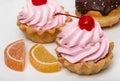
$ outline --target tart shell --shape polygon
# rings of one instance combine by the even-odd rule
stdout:
[[[106,69],[110,64],[110,62],[113,56],[112,49],[113,51],[114,44],[112,41],[110,44],[109,51],[107,55],[107,56],[100,60],[96,62],[91,61],[87,62],[81,62],[75,63],[71,63],[61,56],[59,52],[55,51],[57,52],[58,59],[63,65],[65,67],[72,72],[83,75],[88,75],[97,73],[103,70],[104,69]]]

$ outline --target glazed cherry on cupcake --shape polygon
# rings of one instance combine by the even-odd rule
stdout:
[[[42,5],[47,3],[47,0],[32,0],[33,5],[38,6]]]
[[[87,15],[83,15],[85,16],[80,17],[78,24],[81,29],[87,29],[85,30],[90,31],[94,28],[95,24],[94,20],[91,16]]]
[[[90,16],[86,14],[80,17],[77,17],[72,15],[60,13],[56,13],[55,16],[58,15],[63,15],[72,17],[77,18],[79,18],[78,25],[81,29],[86,29],[84,30],[90,31],[94,28],[95,24],[94,19]]]

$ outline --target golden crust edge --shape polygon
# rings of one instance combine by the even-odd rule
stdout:
[[[96,20],[94,21],[98,21],[100,24],[102,28],[107,27],[111,27],[115,24],[120,20],[120,5],[119,7],[111,11],[107,16],[103,16],[100,12],[96,11],[94,11],[90,10],[92,11],[88,11],[88,13],[85,13],[91,16]],[[82,14],[76,10],[75,11],[76,16],[80,17]]]
[[[84,62],[74,63],[76,64],[71,63],[62,57],[61,57],[60,53],[56,51],[58,58],[58,60],[62,63],[60,64],[64,64],[62,65],[67,68],[69,71],[82,75],[88,75],[95,74],[103,70],[109,66],[110,64],[111,59],[113,58],[113,54],[112,51],[114,47],[114,43],[112,41],[110,44],[109,51],[106,57],[102,59],[95,63],[92,61],[88,62]]]

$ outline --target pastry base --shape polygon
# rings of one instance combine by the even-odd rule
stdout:
[[[63,25],[56,27],[51,28],[53,29],[46,30],[42,30],[38,31],[31,27],[29,27],[25,24],[21,23],[18,19],[17,24],[20,29],[25,35],[26,37],[34,42],[39,43],[47,43],[54,42],[56,38],[57,34],[61,31],[59,29],[65,25],[64,23]],[[69,17],[68,16],[66,22],[69,22],[73,20]]]
[[[88,62],[84,62],[74,63],[76,64],[72,63],[71,63],[62,57],[61,56],[59,52],[57,52],[58,59],[64,66],[65,67],[72,72],[83,75],[88,75],[97,73],[108,67],[113,56],[112,52],[113,46],[114,48],[114,44],[112,41],[110,44],[109,51],[106,57],[102,59],[97,62],[90,61]]]
[[[38,31],[32,28],[33,27],[29,27],[26,25],[19,22],[21,21],[18,21],[17,24],[20,29],[25,35],[27,38],[34,42],[39,43],[47,43],[55,41],[56,35],[60,32],[59,29],[61,27],[57,27],[49,30],[42,31]]]
[[[111,11],[107,16],[103,16],[100,12],[96,11],[89,11],[87,14],[91,16],[97,21],[100,23],[101,27],[112,27],[112,25],[116,24],[120,19],[120,5],[119,7]],[[80,17],[82,14],[76,10],[75,12],[78,17]]]

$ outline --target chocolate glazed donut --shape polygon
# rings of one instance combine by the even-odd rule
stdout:
[[[75,12],[76,16],[80,17],[82,15],[87,14],[93,17],[94,19],[95,20],[99,22],[102,28],[103,27],[111,27],[115,24],[120,20],[120,0],[75,0],[76,11]]]
[[[91,10],[98,11],[103,15],[108,15],[113,9],[117,8],[120,4],[120,0],[76,0],[75,4],[76,2],[76,9],[83,14],[84,14]]]

